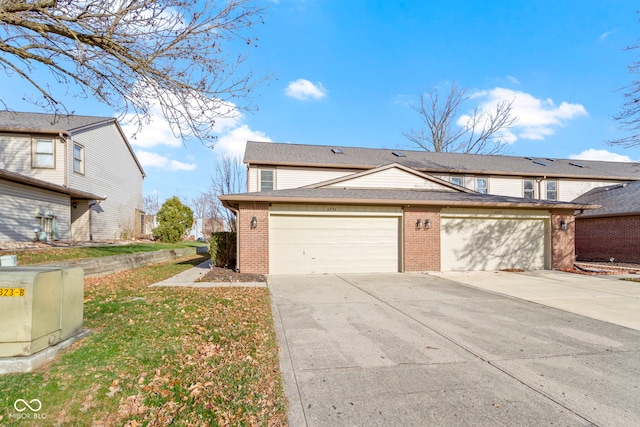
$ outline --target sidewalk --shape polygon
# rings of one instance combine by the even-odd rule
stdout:
[[[640,277],[636,275],[621,275],[589,276],[556,271],[542,270],[517,273],[499,271],[495,272],[439,272],[430,274],[474,287],[530,301],[633,329],[640,330],[640,282],[619,280],[624,277]]]
[[[210,282],[206,281],[200,282],[196,281],[207,273],[211,265],[211,260],[206,260],[200,264],[176,275],[151,285],[151,286],[166,287],[196,287],[200,288],[223,287],[267,287],[267,282]]]

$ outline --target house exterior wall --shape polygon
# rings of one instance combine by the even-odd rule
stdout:
[[[403,231],[404,272],[437,271],[441,269],[440,265],[441,261],[440,256],[440,214],[439,209],[409,208],[404,208]],[[416,224],[418,219],[424,221],[428,218],[431,222],[431,228],[417,229]]]
[[[0,180],[0,241],[27,241],[35,239],[34,227],[40,225],[40,219],[35,216],[36,209],[41,209],[45,212],[50,211],[56,216],[58,231],[58,237],[62,240],[68,240],[70,236],[70,219],[69,196],[54,192],[4,180]]]
[[[269,274],[269,206],[265,203],[258,203],[256,204],[241,204],[239,207],[239,214],[237,219],[238,239],[238,249],[239,253],[238,265],[240,272],[244,273],[263,274]],[[251,228],[251,220],[255,216],[257,220],[257,228]]]
[[[329,185],[326,187],[347,188],[369,188],[374,189],[389,188],[418,189],[427,190],[452,191],[457,191],[436,182],[428,180],[420,176],[395,168],[391,168],[372,174],[368,174],[334,184]]]
[[[618,262],[640,262],[640,215],[596,218],[576,218],[575,227],[575,242],[577,259],[582,260],[609,261],[611,257]]]
[[[581,180],[559,179],[558,188],[558,198],[562,201],[571,201],[591,190],[595,188],[621,183],[621,181],[590,180]]]
[[[552,211],[551,219],[552,269],[568,269],[573,268],[575,257],[575,223],[573,213],[565,211]],[[566,224],[566,230],[562,230],[562,221]]]
[[[262,166],[252,165],[248,168],[247,181],[247,192],[254,192],[259,191],[259,174],[260,169],[274,170],[275,189],[285,189],[296,188],[321,182],[342,177],[360,171],[355,169],[321,168],[288,167]]]
[[[59,185],[65,185],[64,177],[65,165],[65,145],[59,137],[50,135],[8,134],[4,134],[0,133],[0,168],[5,170]],[[54,140],[54,152],[55,168],[32,168],[32,137],[41,137]]]
[[[136,228],[136,209],[142,209],[142,195],[143,175],[116,125],[112,124],[97,126],[72,135],[68,139],[69,148],[67,152],[69,187],[102,196],[106,196],[106,200],[91,206],[91,232],[93,240],[106,240],[134,237]],[[73,171],[73,143],[77,143],[84,147],[84,175]]]

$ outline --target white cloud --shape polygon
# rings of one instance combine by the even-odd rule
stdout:
[[[517,85],[520,85],[520,82],[516,77],[512,76],[508,75],[510,76],[507,76],[507,80],[508,80],[513,83]]]
[[[325,98],[328,92],[320,82],[315,84],[305,79],[298,79],[298,80],[290,82],[285,90],[285,94],[290,97],[301,100],[309,100],[311,99],[315,100]]]
[[[616,31],[614,30],[610,30],[612,31],[607,31],[601,34],[599,38],[601,39],[599,40],[604,40]]]
[[[248,141],[259,141],[272,142],[272,140],[263,132],[251,130],[247,125],[242,125],[235,128],[219,138],[215,145],[214,150],[219,151],[224,156],[237,157],[241,158],[244,154],[246,143]]]
[[[588,160],[608,161],[623,162],[632,162],[632,159],[628,156],[615,153],[602,149],[596,149],[590,148],[578,154],[570,154],[569,159]]]
[[[138,159],[143,167],[155,167],[171,171],[187,171],[196,169],[196,164],[192,163],[186,163],[171,159],[165,156],[155,153],[142,150],[135,151]]]
[[[557,127],[564,126],[570,120],[579,117],[589,115],[583,105],[563,102],[557,106],[551,98],[539,99],[528,93],[498,87],[489,90],[479,91],[471,95],[471,99],[481,99],[479,107],[482,112],[493,113],[497,104],[502,101],[513,101],[512,115],[519,120],[503,133],[505,142],[512,143],[519,139],[542,140],[546,137],[554,134]],[[469,115],[460,117],[458,124],[463,125],[468,119]]]

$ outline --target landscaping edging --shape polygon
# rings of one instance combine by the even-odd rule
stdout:
[[[141,267],[153,263],[166,261],[198,254],[203,254],[207,253],[207,246],[195,247],[179,249],[163,250],[148,252],[142,252],[104,257],[80,259],[54,263],[40,264],[40,266],[63,267],[79,267],[83,269],[86,277],[105,275],[125,270]]]

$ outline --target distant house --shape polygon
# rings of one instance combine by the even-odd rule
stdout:
[[[244,158],[247,168],[247,193],[219,196],[223,204],[237,214],[238,246],[238,266],[241,272],[277,274],[406,272],[451,270],[550,269],[572,267],[574,259],[574,212],[598,207],[588,203],[576,203],[568,201],[591,188],[640,177],[627,163],[575,162],[567,160],[455,154],[337,146],[320,146],[248,142]]]
[[[90,241],[138,237],[144,233],[144,213],[142,209],[142,185],[145,174],[117,120],[109,117],[63,116],[46,114],[0,111],[0,219],[0,241],[57,240]]]
[[[635,181],[593,189],[587,193],[575,199],[575,203],[583,203],[601,205],[601,208],[583,212],[576,216],[576,257],[580,260],[610,261],[612,259],[617,262],[640,262],[640,182]]]

